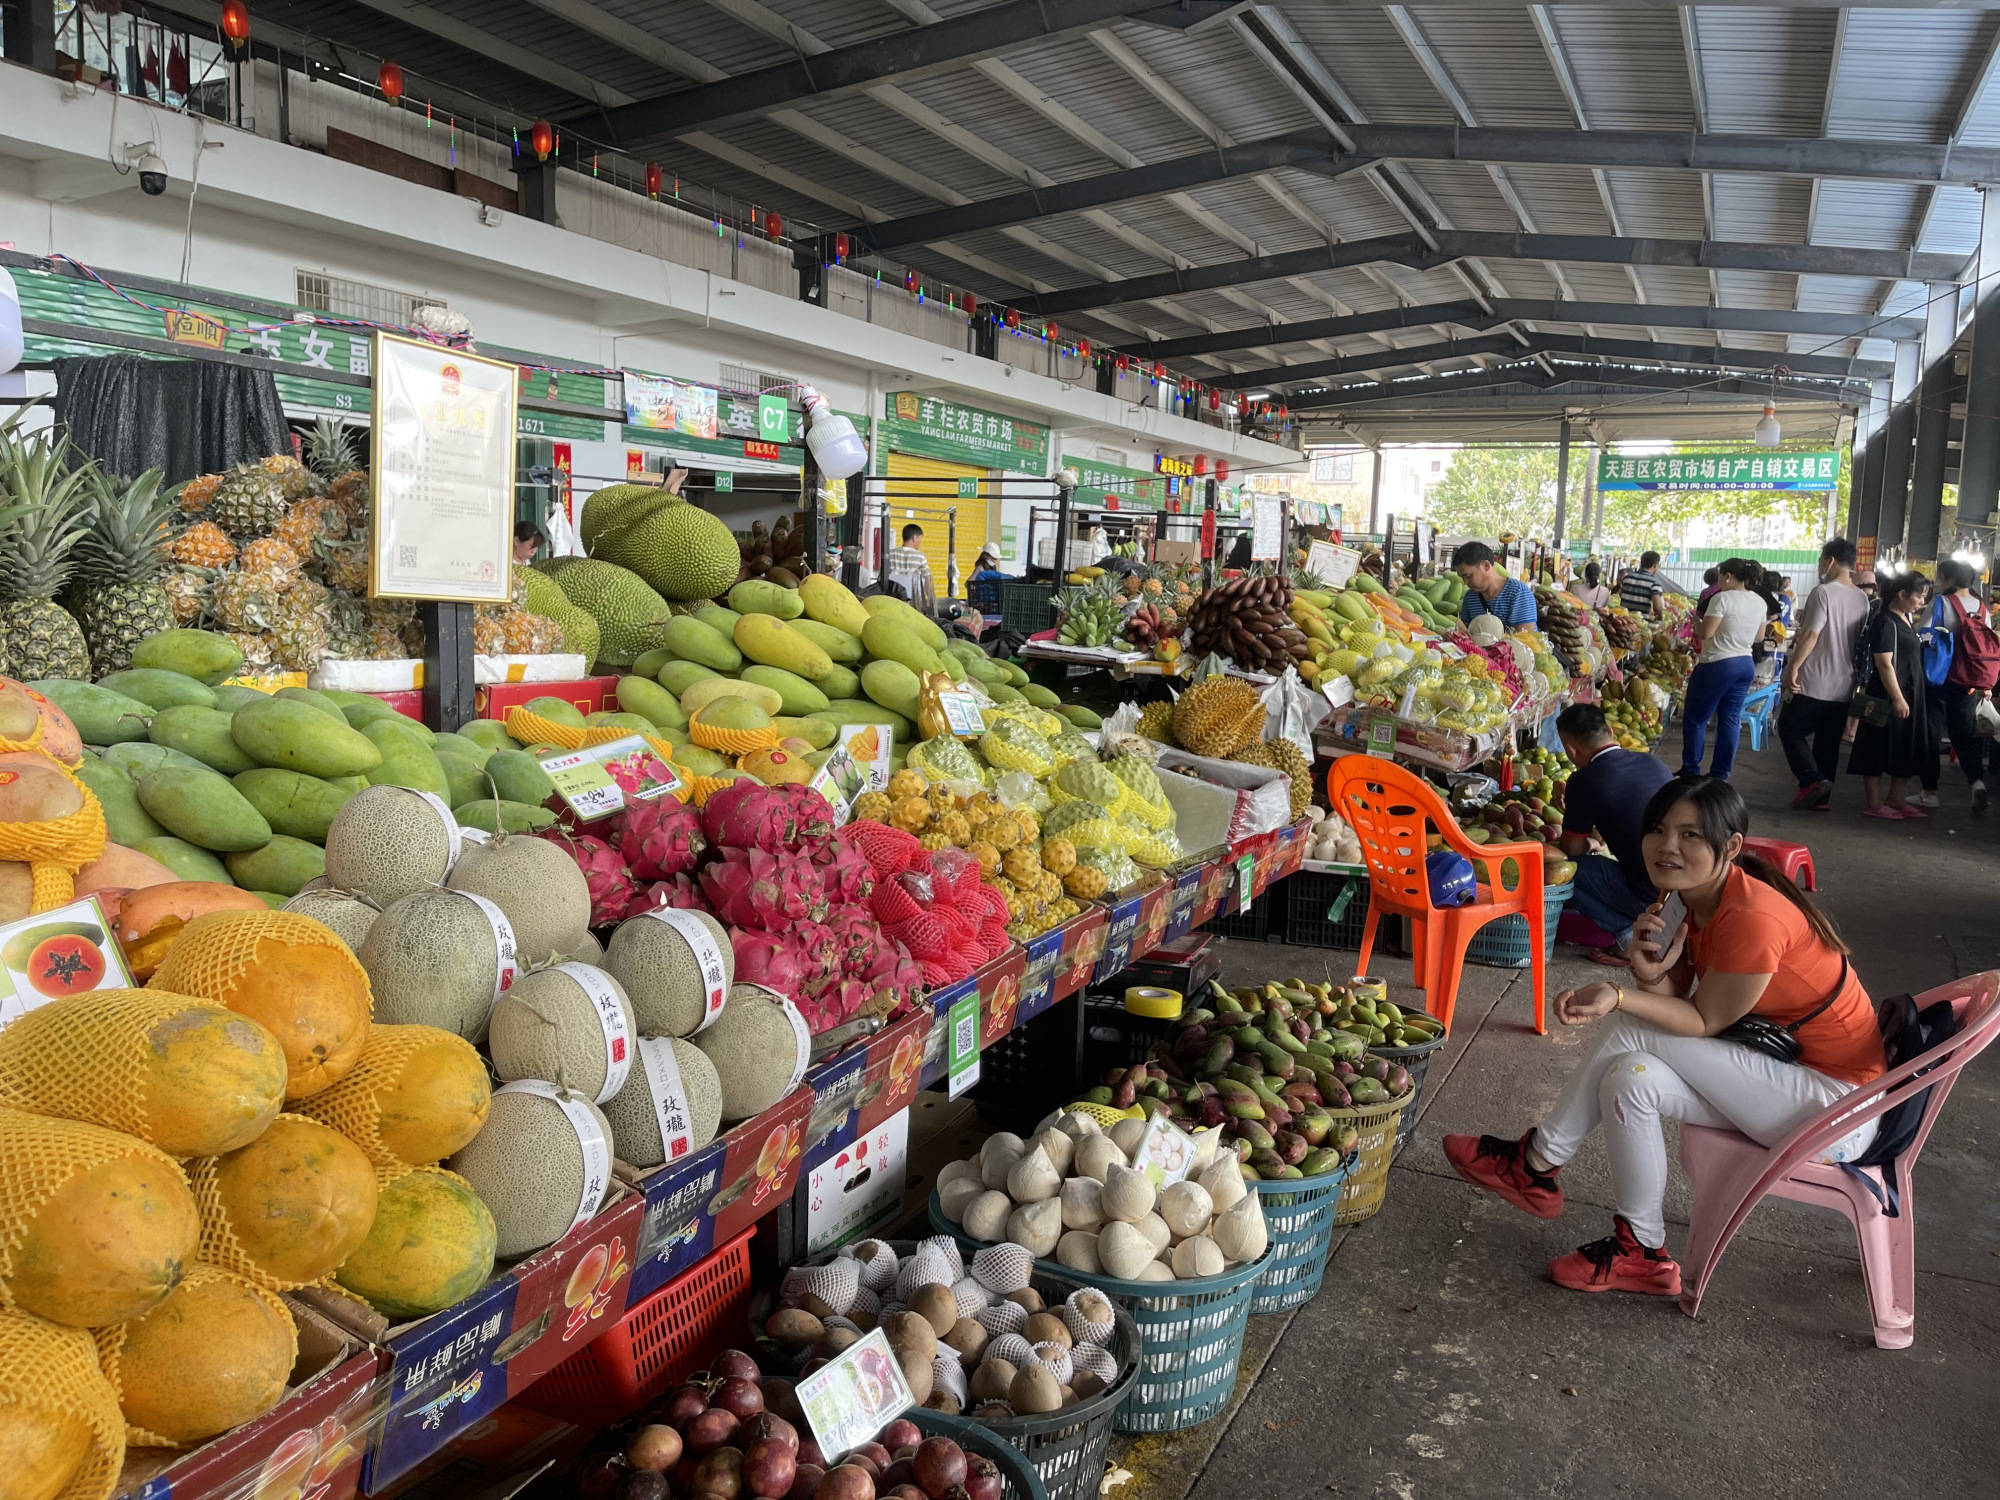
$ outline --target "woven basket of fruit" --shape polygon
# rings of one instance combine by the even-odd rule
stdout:
[[[1378,1211],[1386,1195],[1387,1177],[1393,1157],[1398,1123],[1412,1095],[1405,1095],[1374,1104],[1358,1104],[1350,1108],[1328,1110],[1337,1122],[1354,1124],[1358,1132],[1353,1162],[1342,1188],[1340,1199],[1332,1221],[1336,1226],[1360,1222]]]

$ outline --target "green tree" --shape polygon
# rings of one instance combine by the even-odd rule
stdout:
[[[1426,516],[1446,535],[1465,537],[1494,537],[1506,532],[1518,536],[1548,535],[1553,525],[1556,492],[1557,454],[1553,447],[1462,448],[1454,453],[1444,475],[1425,500]],[[1572,487],[1580,482],[1580,474],[1571,473]]]

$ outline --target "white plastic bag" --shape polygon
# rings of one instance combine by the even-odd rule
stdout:
[[[1262,738],[1271,741],[1283,738],[1291,741],[1310,764],[1314,754],[1312,730],[1329,715],[1332,707],[1323,695],[1306,686],[1294,667],[1289,668],[1260,695],[1267,712]]]
[[[1986,737],[2000,737],[2000,709],[1991,697],[1978,699],[1974,706],[1972,715],[1976,733]]]

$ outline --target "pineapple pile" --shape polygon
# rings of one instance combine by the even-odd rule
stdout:
[[[883,822],[916,834],[925,849],[960,848],[975,857],[984,881],[999,891],[1008,903],[1008,934],[1019,942],[1047,931],[1079,913],[1080,902],[1105,893],[1103,874],[1078,865],[1076,848],[1062,837],[1043,838],[1039,819],[1027,807],[1011,807],[990,791],[981,790],[968,796],[907,767],[893,775],[886,791],[863,792],[854,805],[853,816]]]

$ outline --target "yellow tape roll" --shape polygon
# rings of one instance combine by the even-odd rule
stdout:
[[[1147,986],[1129,987],[1124,994],[1124,1007],[1129,1013],[1155,1019],[1174,1019],[1180,1015],[1183,1007],[1183,997],[1180,992],[1171,989]]]

